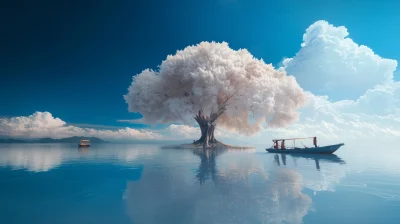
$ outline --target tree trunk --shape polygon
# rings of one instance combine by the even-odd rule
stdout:
[[[215,129],[215,125],[210,125],[208,130],[209,136],[209,142],[213,143],[217,142],[216,141],[214,134]]]
[[[202,144],[204,148],[205,147],[209,147],[209,143],[216,143],[217,141],[215,138],[214,132],[215,130],[215,124],[210,123],[211,120],[210,117],[204,116],[202,112],[200,110],[199,113],[195,118],[198,123],[200,127],[201,133],[201,138],[194,142],[194,144]]]
[[[215,138],[214,132],[217,119],[223,114],[226,109],[227,104],[230,99],[235,95],[237,91],[236,91],[222,99],[218,99],[217,101],[218,105],[218,109],[216,111],[212,111],[209,116],[204,116],[203,112],[201,109],[195,117],[195,119],[198,123],[200,127],[201,132],[201,136],[199,140],[193,142],[193,144],[203,144],[203,150],[207,147],[209,147],[209,143],[216,143],[218,142]]]

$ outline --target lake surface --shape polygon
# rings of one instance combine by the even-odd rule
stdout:
[[[400,154],[394,150],[389,149],[384,153],[368,153],[362,148],[343,146],[334,156],[298,156],[269,154],[260,147],[255,150],[241,151],[233,150],[201,151],[169,149],[161,149],[160,145],[107,144],[95,145],[88,149],[78,149],[75,144],[0,144],[0,223],[30,224],[125,223],[185,223],[360,223],[400,223]]]

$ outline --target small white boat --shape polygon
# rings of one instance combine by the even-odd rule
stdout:
[[[80,147],[90,147],[90,140],[80,140],[80,143],[77,145]]]
[[[280,139],[276,139],[272,140],[275,144],[271,147],[265,150],[271,153],[299,153],[318,154],[332,154],[336,151],[342,146],[345,144],[343,143],[333,145],[321,146],[317,146],[316,137],[310,137],[306,138],[302,138]],[[313,138],[313,142],[314,146],[312,147],[308,147],[304,146],[304,148],[300,148],[295,146],[295,140],[306,139],[311,139],[309,138]],[[285,147],[285,141],[289,140],[293,140],[293,146],[291,147]],[[279,141],[281,141],[282,142],[281,147],[279,147]]]

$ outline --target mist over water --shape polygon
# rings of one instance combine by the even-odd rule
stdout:
[[[75,144],[0,144],[0,223],[175,223],[355,223],[397,223],[400,216],[400,172],[399,153],[392,147],[386,147],[378,152],[372,148],[364,147],[360,145],[345,145],[334,155],[294,155],[268,154],[261,145],[254,150],[241,151],[235,150],[222,150],[210,151],[183,149],[162,149],[161,145],[107,144],[94,145],[90,148],[78,149]]]

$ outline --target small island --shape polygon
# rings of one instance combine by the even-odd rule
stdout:
[[[220,150],[227,149],[236,149],[240,150],[251,149],[255,149],[255,147],[251,146],[235,146],[222,143],[223,142],[215,141],[217,142],[210,143],[207,149],[216,149]],[[161,148],[166,149],[192,149],[196,150],[199,149],[203,149],[205,148],[203,143],[199,143],[193,142],[195,143],[189,144],[169,145],[164,146]]]

